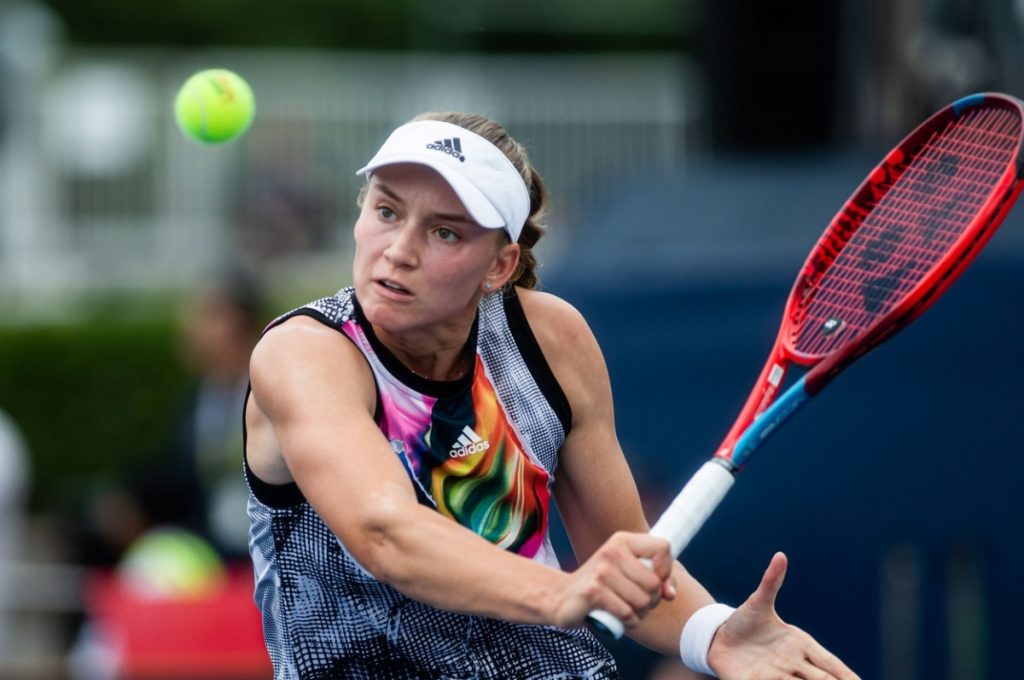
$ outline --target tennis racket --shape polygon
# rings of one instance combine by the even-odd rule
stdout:
[[[764,441],[848,366],[914,320],[939,298],[987,243],[1011,208],[1024,185],[1024,159],[1021,154],[1024,107],[1018,99],[994,92],[964,97],[933,115],[894,148],[870,174],[837,214],[808,256],[789,295],[775,345],[741,412],[714,456],[696,472],[649,532],[670,542],[673,555],[678,556],[725,496],[737,475]],[[594,610],[587,619],[594,628],[618,639],[623,633],[623,624],[607,611]],[[788,370],[794,364],[810,369],[784,391],[780,390]]]

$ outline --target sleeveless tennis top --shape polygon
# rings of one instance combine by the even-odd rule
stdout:
[[[270,327],[296,315],[307,315],[346,335],[365,356],[377,386],[376,422],[410,477],[420,502],[465,526],[501,548],[557,568],[548,533],[551,488],[559,450],[571,423],[569,404],[540,351],[514,290],[483,297],[469,340],[476,348],[474,368],[459,380],[442,382],[416,376],[382,345],[363,316],[351,287],[281,316]],[[344,678],[614,678],[617,674],[612,656],[588,631],[519,624],[443,611],[407,597],[364,570],[306,501],[295,484],[269,485],[256,478],[245,463],[249,488],[250,549],[256,576],[255,600],[262,612],[264,635],[277,680]],[[339,442],[337,455],[346,455],[345,442]],[[480,573],[480,578],[501,578],[495,574]]]

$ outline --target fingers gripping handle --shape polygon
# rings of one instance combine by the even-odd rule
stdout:
[[[734,474],[721,464],[712,460],[704,464],[692,477],[652,528],[650,534],[670,541],[672,555],[678,556],[705,522],[727,493],[735,479]],[[597,631],[617,639],[621,637],[625,627],[615,616],[603,610],[594,610],[587,617],[589,624]]]

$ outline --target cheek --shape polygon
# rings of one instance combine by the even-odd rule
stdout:
[[[375,250],[380,250],[379,239],[374,239],[374,231],[368,227],[362,219],[357,221],[353,231],[354,251],[354,266],[358,268],[365,265],[372,257]]]
[[[430,268],[435,277],[452,285],[473,285],[481,280],[486,269],[481,263],[481,255],[468,249],[457,253],[447,251],[442,247],[434,251]]]
[[[353,239],[357,248],[362,244],[368,242],[370,238],[371,231],[368,226],[365,216],[361,215],[357,219],[353,228]]]

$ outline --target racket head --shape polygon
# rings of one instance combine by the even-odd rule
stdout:
[[[807,375],[809,392],[817,392],[849,362],[869,351],[925,311],[964,270],[1002,222],[1024,184],[1024,106],[1018,99],[995,92],[964,97],[934,114],[898,144],[870,174],[839,211],[812,250],[791,290],[777,344],[782,355],[794,363],[817,367]]]
[[[937,112],[902,140],[868,176],[841,208],[810,252],[792,288],[772,352],[740,414],[714,456],[732,464],[735,445],[750,425],[774,403],[790,363],[811,368],[802,380],[809,395],[816,394],[844,368],[902,328],[927,309],[965,269],[997,229],[1024,186],[1024,123],[1024,105],[1014,97],[995,92],[968,96]]]

